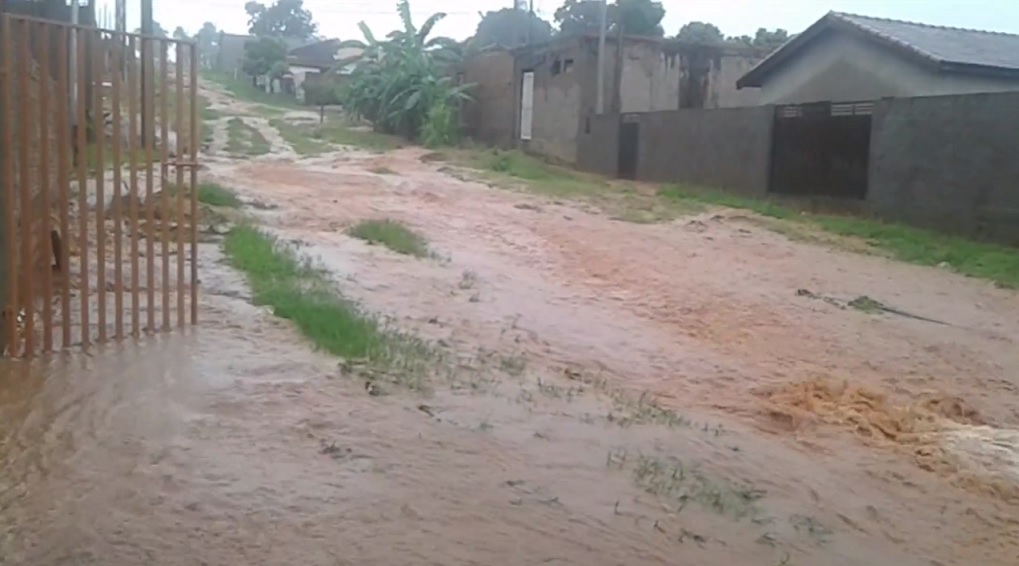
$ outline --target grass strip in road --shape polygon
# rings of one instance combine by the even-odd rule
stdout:
[[[227,151],[235,155],[244,155],[259,156],[267,154],[271,151],[271,144],[259,130],[246,123],[243,118],[235,117],[229,120],[227,124]]]
[[[224,250],[231,265],[246,274],[252,289],[255,303],[271,307],[275,315],[291,321],[317,348],[351,361],[363,364],[360,375],[370,381],[381,379],[413,389],[424,389],[429,375],[440,354],[420,339],[389,328],[377,317],[367,313],[356,304],[344,297],[322,271],[268,234],[251,225],[239,225],[225,237]]]
[[[331,150],[330,145],[325,141],[312,137],[310,129],[287,121],[280,118],[270,119],[270,125],[277,129],[282,137],[293,149],[298,155],[307,156],[314,156],[323,154]]]
[[[805,223],[832,234],[862,240],[875,249],[884,251],[894,258],[909,263],[928,266],[946,264],[953,270],[963,275],[989,280],[1004,288],[1019,288],[1019,249],[992,243],[982,242],[901,224],[845,215],[803,213],[794,207],[763,199],[757,199],[716,191],[670,186],[659,191],[659,196],[669,200],[685,201],[750,210],[762,216],[797,223]]]
[[[353,237],[361,239],[371,244],[380,244],[397,253],[419,257],[427,257],[429,253],[427,242],[424,237],[398,221],[387,219],[380,220],[363,220],[348,229],[348,234]]]
[[[200,183],[198,187],[198,201],[211,206],[234,208],[240,208],[242,203],[234,191],[216,183]]]

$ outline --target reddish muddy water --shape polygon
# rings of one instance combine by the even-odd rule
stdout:
[[[251,303],[242,278],[225,267],[216,243],[202,245],[202,323],[193,331],[39,363],[0,367],[0,455],[5,465],[0,484],[0,564],[334,565],[338,564],[817,565],[1009,565],[1019,562],[1018,351],[1019,301],[1015,293],[947,272],[790,241],[728,211],[649,226],[620,222],[591,210],[452,178],[412,149],[378,155],[346,151],[308,160],[268,159],[243,162],[211,157],[209,176],[274,209],[249,210],[265,227],[324,265],[344,294],[440,346],[448,356],[428,374],[426,394],[393,387],[374,397],[330,357],[314,353],[289,325]],[[349,238],[344,228],[365,218],[395,218],[425,235],[436,257],[410,258]],[[860,294],[946,324],[840,307]],[[670,411],[639,401],[654,398]]]

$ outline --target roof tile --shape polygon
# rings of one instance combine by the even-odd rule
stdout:
[[[900,44],[938,62],[983,66],[1019,70],[1019,35],[1003,33],[939,26],[843,13],[833,12],[831,15],[847,23]]]

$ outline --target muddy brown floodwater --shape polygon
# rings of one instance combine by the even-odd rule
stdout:
[[[271,158],[239,162],[214,153],[208,175],[278,209],[249,211],[278,236],[323,263],[345,294],[449,350],[450,368],[434,371],[428,395],[394,389],[376,397],[301,340],[289,325],[252,304],[242,278],[227,268],[216,244],[201,245],[202,322],[194,331],[37,363],[0,366],[0,564],[192,565],[532,565],[1010,565],[1019,563],[1019,403],[1019,299],[1016,294],[946,272],[790,241],[728,211],[657,225],[632,225],[577,207],[451,178],[412,148],[377,156],[349,150],[305,160]],[[438,257],[420,260],[346,237],[344,228],[364,218],[396,218],[424,234]],[[861,295],[948,324],[863,312],[814,297],[852,298]]]

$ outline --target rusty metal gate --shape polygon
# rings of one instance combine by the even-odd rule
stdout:
[[[19,16],[3,15],[0,31],[0,293],[0,341],[5,357],[26,357],[76,346],[83,347],[197,322],[197,151],[198,145],[197,50],[194,44]]]
[[[769,191],[783,194],[855,199],[865,199],[868,186],[868,171],[871,125],[873,102],[836,103],[821,102],[807,104],[776,106],[772,138],[772,152]]]

